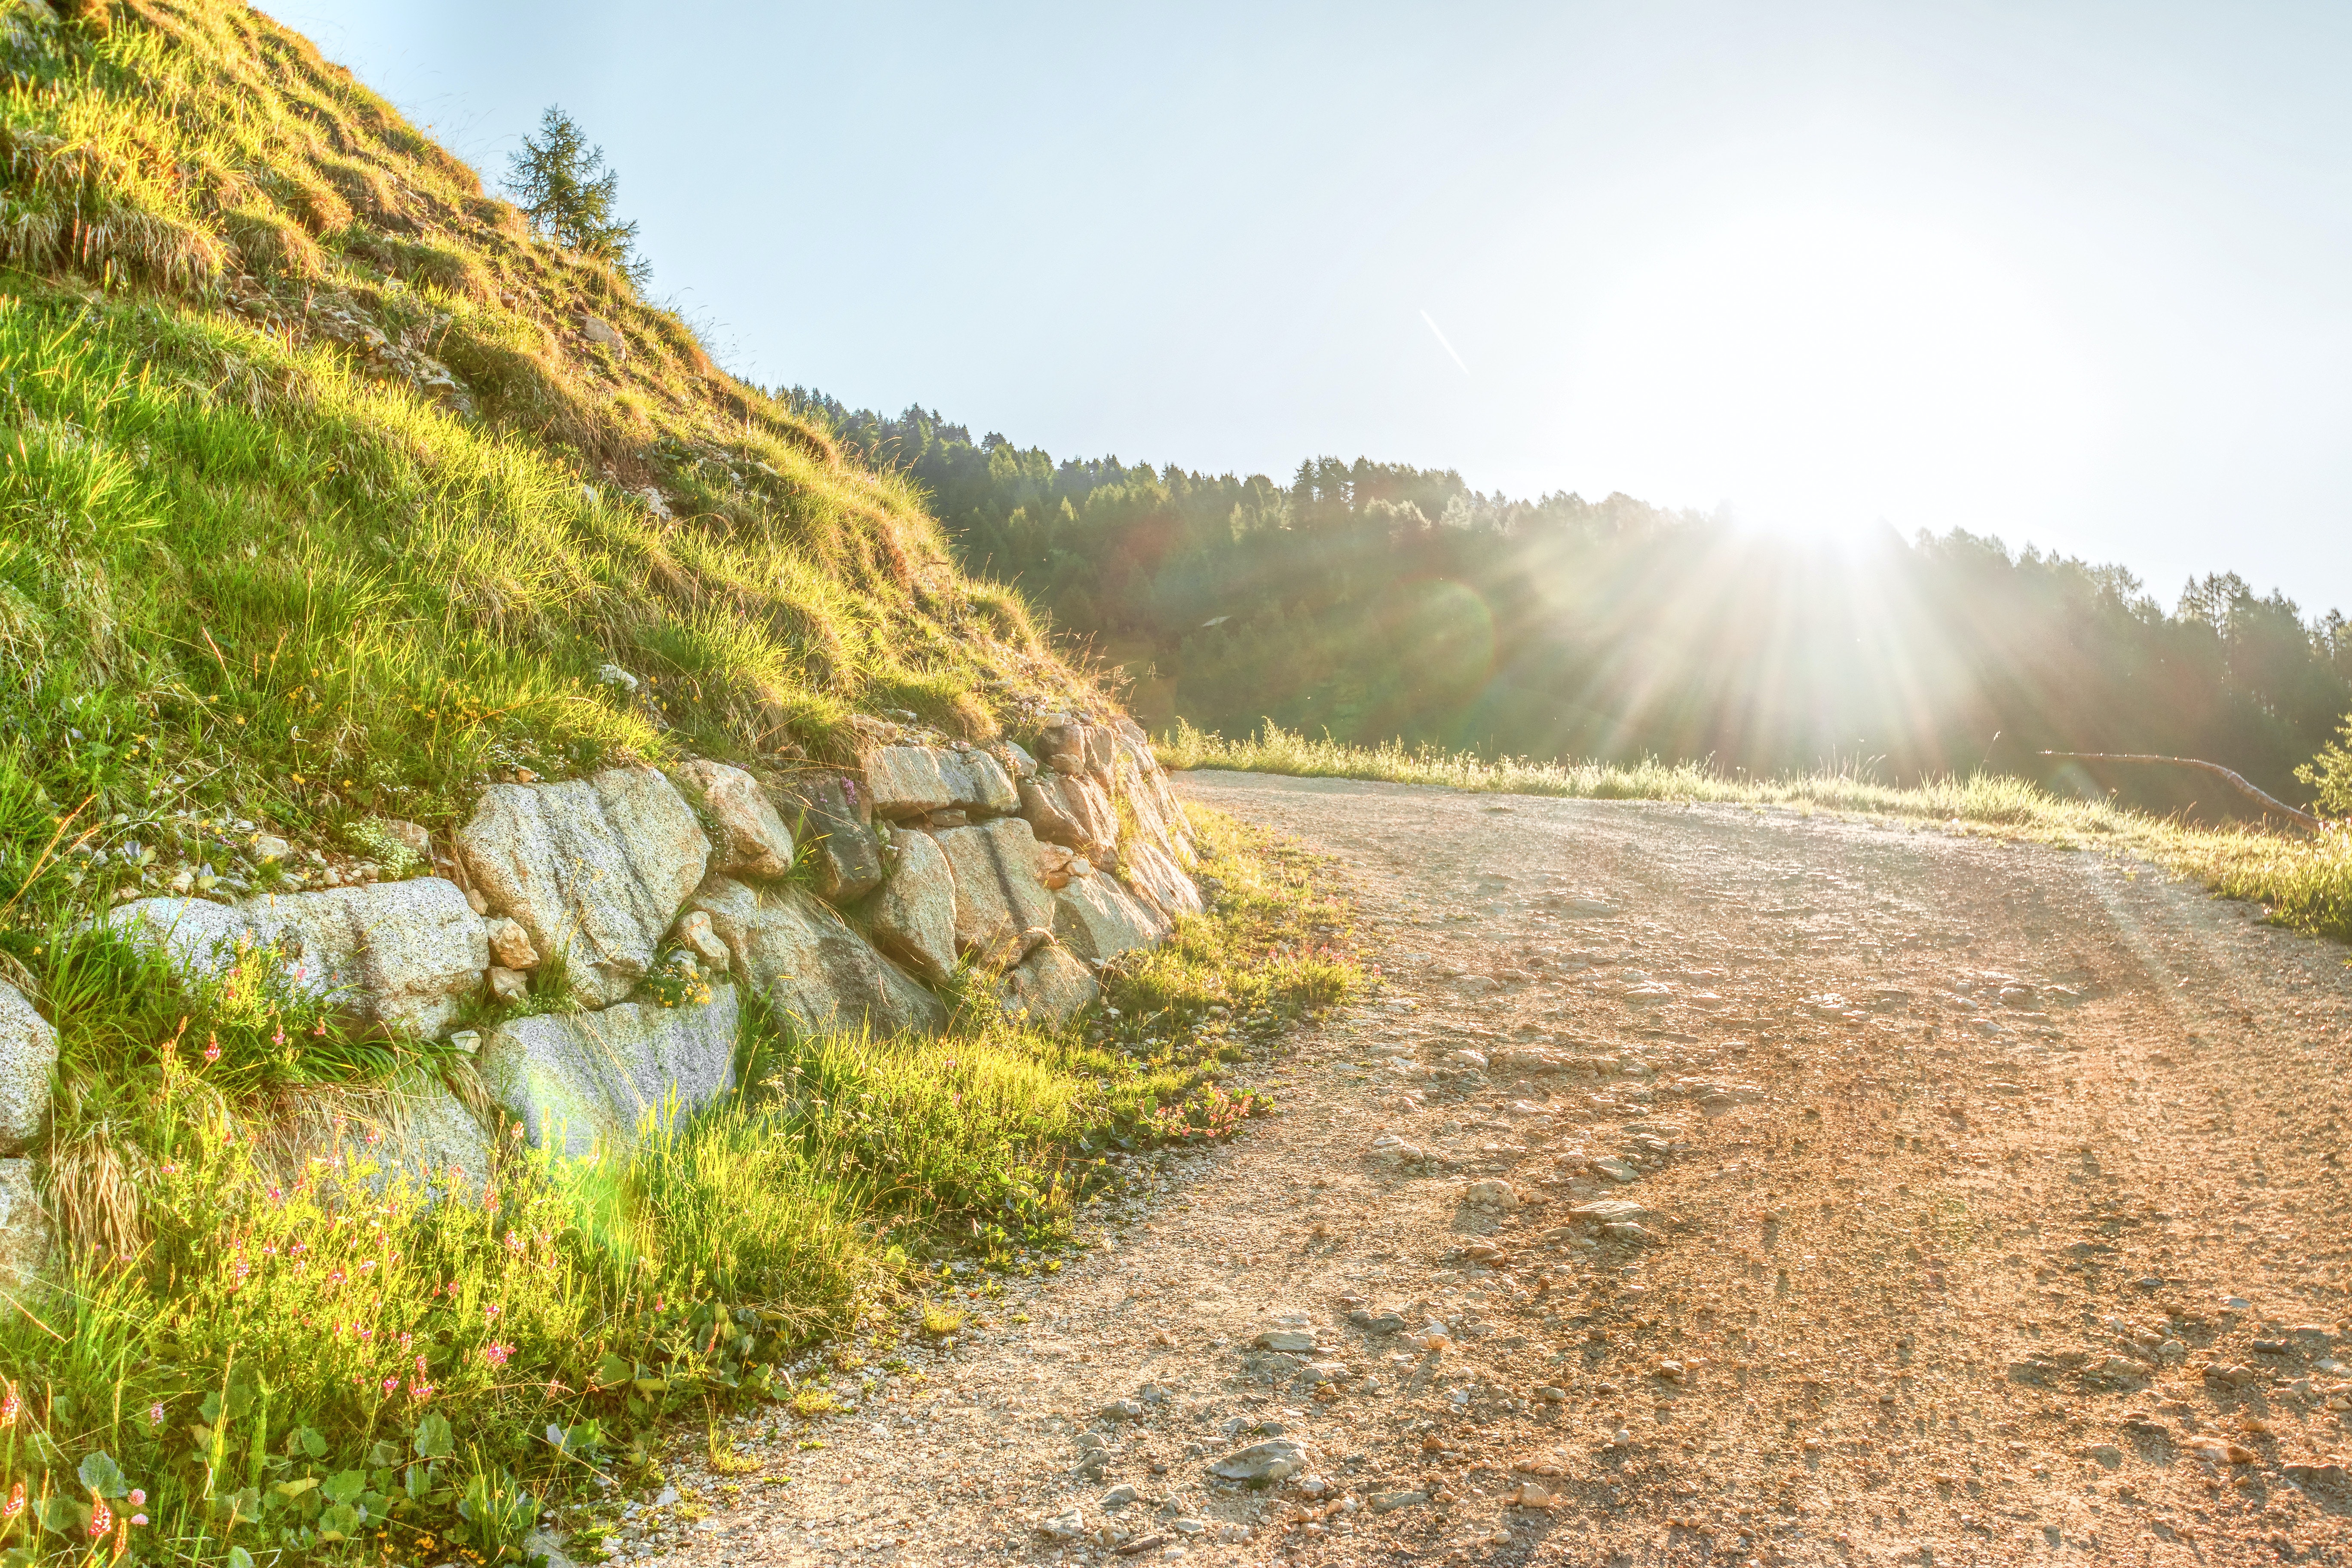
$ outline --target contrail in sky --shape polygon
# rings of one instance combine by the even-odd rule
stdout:
[[[1467,365],[1424,308],[1420,312],[1423,319],[1444,349],[1467,377],[1470,374]]]

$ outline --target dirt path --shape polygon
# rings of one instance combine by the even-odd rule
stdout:
[[[2352,1559],[2347,1324],[2342,1115],[2352,991],[2341,952],[2281,933],[2143,867],[1950,835],[1747,811],[1470,796],[1403,786],[1202,773],[1179,780],[1183,794],[1303,838],[1345,868],[1387,988],[1306,1039],[1274,1074],[1288,1111],[1230,1148],[1155,1163],[1148,1199],[1091,1216],[1110,1243],[1052,1281],[971,1301],[982,1328],[872,1386],[859,1409],[816,1424],[820,1449],[787,1417],[738,1434],[767,1477],[687,1476],[685,1505],[639,1511],[615,1553],[686,1563],[1079,1562],[1182,1555],[1205,1563],[2234,1563]],[[1257,1490],[1212,1474],[1221,1458],[1283,1438],[1304,1446],[1301,1472]],[[1311,1335],[1312,1350],[1255,1349],[1268,1331]]]

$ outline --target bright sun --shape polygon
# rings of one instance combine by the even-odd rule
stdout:
[[[2102,401],[2086,361],[2026,270],[1958,232],[1801,209],[1750,213],[1652,253],[1654,263],[1592,302],[1570,367],[1560,429],[1579,452],[1612,454],[1637,491],[1654,474],[1680,473],[1685,494],[1696,458],[1710,489],[1748,520],[1781,527],[1843,531],[1875,521],[1885,496],[1932,496],[1933,513],[1888,519],[1899,528],[1990,527],[2014,505],[2021,473],[2051,502],[2080,492],[2095,466]]]

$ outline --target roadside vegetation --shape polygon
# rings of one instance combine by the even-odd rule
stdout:
[[[1160,761],[1171,769],[1210,768],[1443,786],[1474,793],[1782,807],[1943,826],[1952,830],[1993,833],[2080,849],[2140,856],[2225,896],[2263,903],[2274,923],[2352,944],[2352,828],[2339,820],[2315,836],[2249,826],[2208,828],[2135,811],[2105,799],[2067,798],[2016,777],[1978,772],[1900,787],[1875,780],[1863,764],[1763,778],[1654,760],[1633,764],[1485,757],[1465,752],[1403,745],[1359,746],[1281,729],[1269,721],[1248,739],[1232,740],[1181,723],[1157,747]],[[2344,805],[2347,773],[2340,747],[2331,747],[2305,776],[2320,786],[2323,802]]]
[[[1057,1035],[1005,1016],[974,983],[949,1033],[936,1038],[804,1037],[753,1006],[740,1038],[741,1090],[699,1116],[656,1125],[628,1161],[571,1163],[512,1147],[486,1187],[445,1173],[398,1172],[359,1131],[399,1096],[402,1072],[461,1068],[425,1058],[351,1060],[332,1024],[267,997],[185,993],[100,933],[70,938],[59,973],[105,970],[106,981],[49,994],[76,1099],[59,1113],[60,1204],[71,1210],[69,1268],[58,1288],[0,1307],[0,1489],[22,1485],[25,1506],[0,1521],[0,1561],[25,1564],[123,1544],[136,1560],[214,1563],[348,1558],[516,1560],[544,1504],[593,1481],[648,1479],[665,1419],[750,1400],[820,1412],[826,1392],[778,1371],[823,1336],[884,1320],[952,1332],[952,1311],[926,1296],[944,1259],[1036,1270],[1073,1245],[1077,1205],[1118,1180],[1117,1154],[1230,1136],[1271,1101],[1220,1082],[1234,1065],[1268,1054],[1286,1025],[1346,999],[1356,984],[1345,911],[1299,854],[1265,835],[1196,810],[1213,907],[1163,946],[1110,967],[1102,1005]],[[258,1048],[322,1064],[301,1095],[325,1138],[289,1145],[284,1089],[237,1064]]]

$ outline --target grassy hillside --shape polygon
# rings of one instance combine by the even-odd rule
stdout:
[[[911,717],[975,740],[1103,695],[1044,644],[1017,595],[961,576],[909,483],[846,456],[827,432],[715,370],[687,328],[607,268],[534,242],[516,211],[303,40],[231,0],[0,0],[0,969],[58,1029],[61,1059],[37,1179],[62,1231],[51,1283],[0,1305],[0,1562],[518,1561],[542,1505],[600,1479],[654,1487],[664,1418],[772,1394],[825,1409],[824,1367],[788,1372],[813,1336],[861,1319],[880,1337],[922,1331],[924,1281],[950,1251],[1042,1268],[1118,1150],[1227,1133],[1238,1107],[1212,1080],[1297,1012],[1344,994],[1349,972],[1320,942],[1338,919],[1299,865],[1208,818],[1194,825],[1225,887],[1217,910],[1107,979],[1118,1010],[1054,1035],[1001,1016],[975,980],[944,1040],[804,1039],[749,1008],[740,1095],[619,1162],[576,1166],[511,1153],[491,1184],[371,1185],[366,1140],[429,1072],[465,1089],[470,1070],[446,1044],[372,1038],[289,989],[268,953],[207,982],[178,981],[88,917],[198,866],[198,889],[284,887],[320,864],[238,856],[261,833],[415,870],[387,817],[445,826],[494,777],[698,754],[783,768],[850,757],[857,714]]]
[[[531,241],[518,213],[303,39],[228,0],[91,0],[68,22],[29,0],[1,0],[0,440],[0,900],[21,917],[43,826],[110,824],[85,851],[140,839],[135,822],[179,806],[305,831],[381,813],[435,824],[494,770],[572,773],[611,756],[844,754],[853,711],[903,710],[974,739],[1085,683],[1044,646],[1017,596],[962,578],[908,482],[846,458],[825,432],[717,371],[677,317],[640,301],[614,272]],[[643,678],[641,696],[597,679],[607,663]]]

